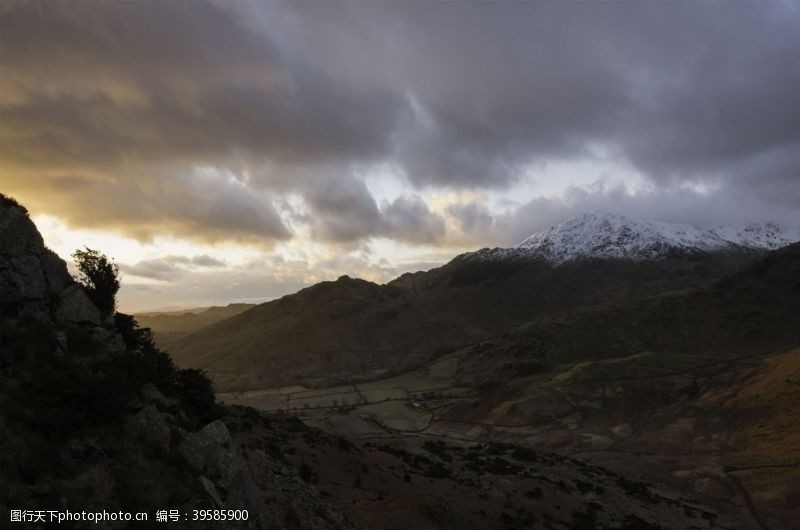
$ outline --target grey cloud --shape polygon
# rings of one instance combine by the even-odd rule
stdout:
[[[121,272],[125,275],[129,274],[134,276],[162,281],[172,281],[178,279],[184,275],[185,271],[174,263],[168,260],[158,259],[142,260],[134,265],[121,264]]]
[[[428,206],[418,197],[402,196],[390,202],[384,202],[380,208],[363,181],[345,175],[339,178],[329,178],[306,191],[305,197],[309,208],[308,218],[316,238],[342,243],[350,243],[373,237],[387,237],[409,242],[424,243],[436,242],[445,236],[444,219],[429,210]]]
[[[494,217],[485,205],[477,203],[468,203],[464,204],[456,204],[449,206],[447,210],[448,214],[457,221],[460,231],[475,241],[486,241],[493,236],[494,222]]]
[[[395,239],[419,243],[434,243],[444,238],[445,234],[445,225],[442,217],[430,211],[424,201],[417,197],[401,196],[393,201],[384,203],[382,210],[386,227],[386,235]]]
[[[329,179],[308,190],[305,197],[310,207],[312,228],[316,237],[337,242],[351,242],[367,237],[382,230],[383,221],[376,202],[362,181],[344,176],[338,179]]]
[[[401,99],[387,90],[356,96],[338,87],[311,62],[264,33],[254,32],[239,15],[213,2],[178,2],[138,3],[20,3],[5,9],[0,20],[4,78],[2,92],[8,103],[0,107],[0,115],[19,136],[10,138],[11,145],[23,144],[28,148],[11,158],[31,164],[35,153],[63,150],[60,161],[78,164],[161,159],[226,160],[240,156],[246,159],[285,159],[366,156],[382,149]],[[352,119],[360,114],[374,119]]]
[[[735,194],[760,193],[762,188],[787,189],[796,198],[795,182],[800,178],[800,106],[795,95],[800,92],[800,18],[797,5],[790,2],[756,3],[641,3],[636,5],[608,3],[516,3],[482,4],[402,3],[366,8],[360,3],[330,5],[317,3],[291,5],[306,30],[301,36],[347,76],[370,86],[402,85],[410,95],[414,112],[400,123],[394,153],[414,184],[483,187],[504,186],[519,176],[519,168],[532,161],[590,157],[598,145],[633,163],[655,185],[667,187],[677,182],[718,181]],[[346,39],[342,34],[358,35],[359,39]]]
[[[196,266],[210,268],[223,267],[225,266],[225,262],[212,256],[206,255],[196,255],[190,259],[190,263]]]
[[[192,270],[205,269],[217,269],[226,266],[225,262],[208,255],[183,256],[179,255],[169,255],[158,258],[144,260],[132,265],[125,264],[121,265],[121,269],[124,273],[143,278],[147,278],[162,281],[173,281],[183,277]]]
[[[38,176],[21,179],[18,184],[26,203],[36,211],[57,212],[65,217],[71,224],[93,228],[116,229],[141,240],[149,240],[167,234],[208,242],[229,240],[268,245],[275,241],[289,238],[291,234],[281,219],[269,197],[222,176],[178,173],[165,173],[156,178],[151,175],[126,175],[124,179],[114,180],[85,176],[51,177]]]

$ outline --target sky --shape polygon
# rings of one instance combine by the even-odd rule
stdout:
[[[343,274],[384,282],[404,272],[436,267],[462,252],[488,246],[509,246],[574,214],[598,209],[653,220],[709,225],[767,220],[794,225],[800,220],[800,2],[420,2],[272,2],[175,0],[114,2],[0,2],[0,190],[27,206],[49,246],[66,259],[76,247],[94,247],[114,258],[122,271],[121,309],[128,311],[267,300]]]

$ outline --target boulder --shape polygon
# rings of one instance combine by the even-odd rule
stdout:
[[[229,468],[236,456],[231,450],[231,436],[226,426],[219,419],[208,424],[197,432],[189,434],[179,447],[179,451],[190,466],[202,473],[208,472],[217,476],[228,474]]]

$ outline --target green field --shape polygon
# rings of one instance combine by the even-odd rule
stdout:
[[[309,389],[299,385],[250,391],[221,393],[217,396],[222,403],[249,406],[262,411],[285,411],[302,415],[341,411],[343,409],[391,430],[418,431],[427,427],[432,416],[424,405],[426,400],[460,397],[469,394],[470,388],[452,386],[461,360],[460,351],[438,359],[416,370],[389,378],[351,385],[343,385],[321,389]]]

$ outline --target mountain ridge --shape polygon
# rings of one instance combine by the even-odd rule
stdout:
[[[638,261],[657,259],[681,253],[753,251],[773,250],[800,240],[800,227],[783,226],[770,221],[752,222],[741,226],[721,225],[711,228],[703,228],[688,224],[671,223],[634,219],[626,216],[600,211],[575,215],[564,222],[533,234],[514,247],[506,248],[483,249],[461,255],[461,259],[499,260],[506,259],[541,259],[556,265],[587,259],[628,259]]]

